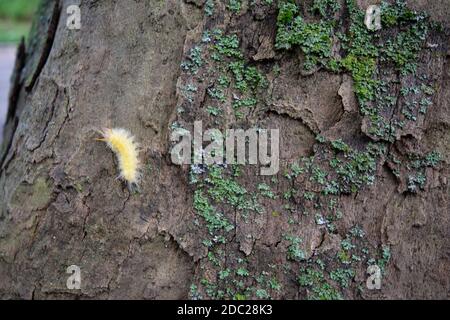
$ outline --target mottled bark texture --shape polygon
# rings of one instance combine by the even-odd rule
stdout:
[[[430,13],[431,20],[443,26],[430,28],[426,39],[417,44],[415,74],[403,74],[388,60],[377,59],[377,72],[372,76],[389,84],[380,95],[394,97],[377,116],[387,120],[391,134],[373,130],[375,116],[361,107],[360,97],[355,95],[356,78],[347,64],[337,70],[326,66],[321,55],[306,72],[307,43],[292,43],[292,48],[276,48],[278,1],[179,0],[61,1],[43,0],[29,42],[19,47],[4,141],[0,155],[0,297],[28,299],[117,298],[156,299],[175,298],[273,298],[277,299],[332,298],[365,299],[420,298],[448,299],[450,246],[449,196],[450,126],[450,3],[446,0],[410,0],[409,7]],[[280,128],[281,171],[275,177],[261,177],[254,166],[218,168],[175,166],[170,161],[170,131],[175,127],[191,128],[194,120],[203,120],[204,128]],[[143,176],[139,192],[133,193],[117,178],[117,161],[104,144],[94,140],[102,127],[123,127],[134,133],[142,148]],[[79,3],[82,15],[82,30],[66,29],[66,6]],[[382,290],[368,290],[366,269],[371,263],[382,266]],[[68,290],[66,267],[78,264],[82,277],[81,290]],[[299,13],[307,23],[319,23],[320,13],[311,11],[313,1],[298,1]],[[342,6],[332,14],[344,23],[336,28],[347,34],[350,14],[346,1],[337,1]],[[334,59],[343,61],[349,50],[337,33],[332,35]],[[355,1],[361,10],[379,1]],[[395,37],[400,30],[395,28],[379,37]],[[378,150],[368,155],[366,150],[372,142]],[[373,99],[365,108],[373,111],[377,106]],[[410,111],[417,103],[422,112]]]

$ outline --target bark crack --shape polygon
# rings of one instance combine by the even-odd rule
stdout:
[[[51,19],[49,25],[46,36],[46,40],[36,68],[33,73],[30,81],[26,84],[25,89],[29,92],[32,90],[43,69],[47,62],[50,55],[51,50],[53,46],[60,17],[61,11],[60,1],[56,1],[53,8],[52,13]]]

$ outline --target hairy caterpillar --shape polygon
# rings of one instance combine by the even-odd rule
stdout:
[[[128,130],[120,128],[115,128],[111,129],[103,129],[100,133],[103,137],[96,140],[105,142],[116,155],[118,160],[120,173],[119,178],[121,178],[127,182],[130,189],[134,186],[138,186],[141,174],[140,169],[141,166],[138,157],[139,152],[138,145],[132,135]]]

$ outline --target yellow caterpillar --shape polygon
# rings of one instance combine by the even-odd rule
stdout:
[[[111,129],[103,129],[100,133],[103,137],[95,140],[106,142],[110,149],[116,154],[119,164],[120,173],[119,177],[127,182],[130,189],[134,186],[138,186],[141,175],[140,170],[141,165],[138,156],[139,152],[137,143],[132,135],[128,130],[120,128],[115,128]]]

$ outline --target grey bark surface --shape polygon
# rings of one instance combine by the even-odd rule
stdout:
[[[245,58],[265,71],[276,61],[281,71],[279,77],[269,70],[266,106],[246,116],[246,124],[262,123],[267,127],[281,127],[281,157],[285,163],[314,153],[318,133],[328,138],[367,139],[349,76],[320,70],[310,75],[300,74],[301,54],[281,55],[273,50],[276,27],[276,6],[251,9],[246,0],[239,15],[230,13],[220,1],[216,8],[217,17],[212,23],[204,14],[204,1],[93,1],[80,1],[83,28],[77,31],[66,28],[65,8],[74,2],[45,0],[41,8],[31,42],[19,47],[3,144],[0,155],[0,298],[43,299],[101,298],[176,299],[192,297],[192,283],[199,287],[202,279],[217,278],[203,241],[208,230],[199,230],[196,223],[198,217],[193,206],[194,190],[189,181],[189,168],[173,165],[170,160],[170,128],[173,123],[196,119],[207,106],[208,79],[200,83],[185,120],[180,120],[177,111],[185,97],[184,86],[192,80],[180,67],[194,45],[202,40],[203,31],[216,27],[239,34]],[[450,51],[430,60],[429,74],[436,79],[438,90],[428,114],[419,126],[399,137],[392,152],[401,156],[408,150],[438,150],[444,159],[438,169],[427,169],[427,183],[423,192],[414,195],[404,192],[405,182],[396,180],[386,163],[379,164],[375,184],[356,194],[339,196],[344,216],[338,224],[340,232],[331,234],[317,224],[313,216],[302,218],[295,233],[303,239],[302,248],[308,259],[316,253],[335,257],[348,229],[359,224],[366,232],[367,244],[377,248],[387,244],[392,248],[381,290],[359,292],[355,285],[343,289],[344,297],[384,299],[403,298],[448,298],[450,263],[449,169],[450,151]],[[221,263],[222,270],[239,268],[232,258],[243,257],[251,274],[268,274],[277,278],[283,289],[273,291],[272,298],[305,299],[306,293],[299,288],[296,273],[283,270],[289,245],[284,236],[290,225],[287,217],[278,214],[282,207],[282,200],[261,199],[265,212],[244,217],[224,205],[222,209],[238,226],[223,249],[226,257]],[[123,182],[117,179],[117,161],[104,144],[94,140],[102,127],[125,127],[135,135],[142,148],[143,177],[139,193],[131,193]],[[408,1],[417,10],[427,10],[433,20],[442,22],[447,33],[444,45],[449,48],[450,8],[448,1]],[[71,265],[81,266],[82,290],[68,290],[66,268]],[[259,182],[269,182],[245,169],[240,181],[250,193],[257,193]],[[355,279],[365,284],[366,270],[364,265],[357,267]],[[283,168],[275,191],[288,190],[292,182],[282,180]],[[239,121],[225,113],[227,126],[239,125]],[[369,1],[357,1],[363,8]],[[200,289],[201,296],[206,297],[205,289]],[[299,179],[298,184],[310,184]]]

